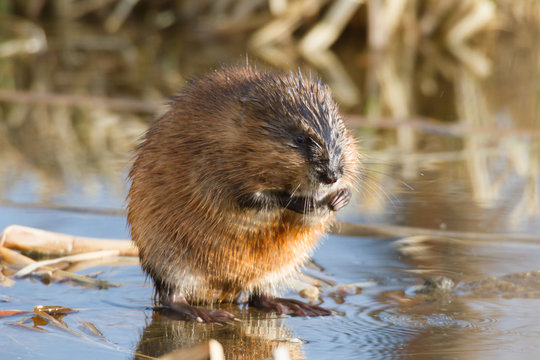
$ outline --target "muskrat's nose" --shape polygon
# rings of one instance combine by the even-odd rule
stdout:
[[[328,185],[333,184],[340,178],[340,174],[338,172],[334,171],[328,169],[327,171],[323,171],[319,173],[319,178],[321,182]]]

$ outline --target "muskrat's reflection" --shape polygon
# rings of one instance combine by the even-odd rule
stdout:
[[[220,307],[235,314],[242,321],[227,325],[209,324],[201,324],[190,321],[183,321],[173,312],[165,309],[155,310],[152,315],[152,319],[150,323],[144,330],[137,346],[135,359],[144,359],[143,355],[157,357],[181,348],[188,348],[209,340],[214,339],[220,342],[224,349],[226,359],[242,360],[272,358],[272,351],[279,345],[289,348],[291,359],[304,359],[301,344],[288,341],[292,338],[292,331],[285,326],[284,321],[271,314],[262,313],[245,309],[239,314],[235,305],[224,305]]]

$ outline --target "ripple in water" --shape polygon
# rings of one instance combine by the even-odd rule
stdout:
[[[525,354],[524,358],[529,358],[528,354],[538,353],[537,337],[540,333],[540,326],[532,314],[539,313],[540,304],[534,304],[531,299],[478,299],[457,296],[450,299],[435,300],[424,296],[411,296],[400,290],[394,290],[371,295],[363,294],[351,297],[339,307],[346,312],[346,316],[338,316],[317,320],[294,320],[304,322],[294,330],[297,336],[311,340],[305,347],[308,359],[411,358],[417,359],[426,358],[446,359],[465,358],[489,358],[494,355],[499,358],[501,354]]]

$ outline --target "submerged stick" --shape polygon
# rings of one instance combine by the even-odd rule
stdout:
[[[452,238],[465,240],[488,241],[511,241],[534,242],[540,241],[540,236],[516,234],[504,234],[468,232],[441,230],[391,225],[368,225],[353,223],[341,222],[337,222],[330,233],[337,235],[364,237],[389,238],[394,237],[398,238],[414,236],[427,236],[439,238]]]

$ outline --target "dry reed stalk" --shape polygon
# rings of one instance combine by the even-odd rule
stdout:
[[[99,238],[81,237],[58,233],[43,230],[19,225],[12,225],[5,228],[0,237],[0,247],[3,246],[22,251],[37,251],[48,254],[67,254],[106,250],[118,250],[118,255],[125,256],[138,256],[137,250],[132,244],[130,240],[98,239]]]
[[[19,36],[19,38],[9,39],[3,39],[0,43],[0,58],[9,58],[24,54],[34,54],[42,52],[47,49],[47,41],[45,33],[42,28],[30,21],[22,20],[17,18],[3,17],[2,21],[9,23],[9,26],[13,32]]]
[[[329,9],[318,23],[310,29],[310,30],[303,38],[300,43],[300,48],[303,53],[309,53],[327,50],[335,43],[342,33],[345,27],[349,22],[357,10],[366,0],[340,0],[333,3],[332,4]]]
[[[29,264],[15,273],[14,276],[17,277],[22,277],[28,275],[38,269],[44,266],[56,264],[63,262],[74,262],[91,260],[98,259],[102,259],[108,257],[118,256],[119,252],[118,250],[106,250],[104,251],[90,252],[74,255],[56,258],[54,259],[39,261]]]
[[[485,77],[491,74],[491,62],[486,56],[470,46],[465,42],[475,34],[487,28],[492,23],[496,16],[496,9],[494,4],[488,0],[479,0],[474,5],[471,10],[461,17],[459,20],[448,32],[445,39],[449,49],[452,53],[476,75],[480,77]]]
[[[369,22],[368,39],[370,47],[374,49],[382,49],[387,47],[392,37],[403,19],[403,16],[407,0],[368,0],[368,12]]]
[[[390,225],[370,225],[342,222],[337,222],[330,233],[345,236],[380,238],[390,238],[394,237],[398,238],[416,236],[423,236],[431,238],[448,239],[456,239],[472,241],[479,241],[494,242],[498,241],[509,242],[509,241],[530,242],[536,243],[540,241],[540,235],[533,235],[490,233],[467,232],[444,230],[440,230],[402,226]]]
[[[118,286],[118,285],[109,283],[106,281],[98,280],[82,275],[45,266],[39,268],[50,275],[41,274],[41,277],[44,281],[50,278],[56,281],[70,280],[82,285],[86,285],[98,288],[107,288],[111,286]],[[36,261],[13,250],[4,247],[0,247],[0,257],[4,263],[17,270],[36,263]]]
[[[163,360],[204,360],[208,359],[213,360],[223,360],[225,359],[222,345],[217,341],[212,339],[207,342],[203,343],[187,349],[181,349],[173,351],[158,358],[158,359]]]
[[[113,11],[108,17],[105,22],[105,28],[109,33],[113,33],[118,31],[122,25],[126,20],[135,6],[140,0],[122,0],[117,3],[115,8]]]
[[[356,126],[369,127],[380,129],[395,129],[404,125],[410,126],[419,131],[432,134],[437,134],[443,136],[450,136],[459,137],[466,136],[472,133],[479,134],[488,137],[517,137],[530,139],[531,138],[540,138],[540,130],[535,128],[500,128],[492,126],[488,124],[484,126],[475,124],[468,124],[460,120],[455,123],[442,123],[435,119],[423,117],[406,117],[402,118],[382,117],[367,117],[355,115],[347,115],[345,121],[352,127]]]
[[[49,325],[78,337],[84,338],[84,335],[75,331],[71,330],[64,321],[60,320],[49,314],[45,311],[43,311],[37,307],[34,310],[34,312],[43,318],[47,321]]]
[[[114,98],[93,96],[92,95],[70,94],[63,94],[42,92],[24,91],[17,91],[0,89],[0,101],[13,103],[36,104],[41,104],[59,106],[70,106],[90,108],[106,108],[119,111],[123,111],[140,112],[154,114],[160,111],[162,107],[159,103],[141,101],[140,99]]]
[[[273,355],[272,359],[275,360],[291,360],[289,349],[284,346],[280,345],[273,351]]]
[[[5,263],[16,269],[20,269],[31,264],[36,262],[32,259],[13,250],[0,246],[0,257],[4,263]]]
[[[352,80],[339,58],[330,48],[335,43],[342,33],[345,27],[356,12],[359,6],[363,4],[365,0],[340,0],[332,3],[329,9],[318,23],[303,37],[298,46],[300,53],[311,63],[324,73],[329,84],[334,90],[335,97],[339,99],[341,103],[347,106],[351,106],[355,105],[359,102],[360,96],[359,90]]]

